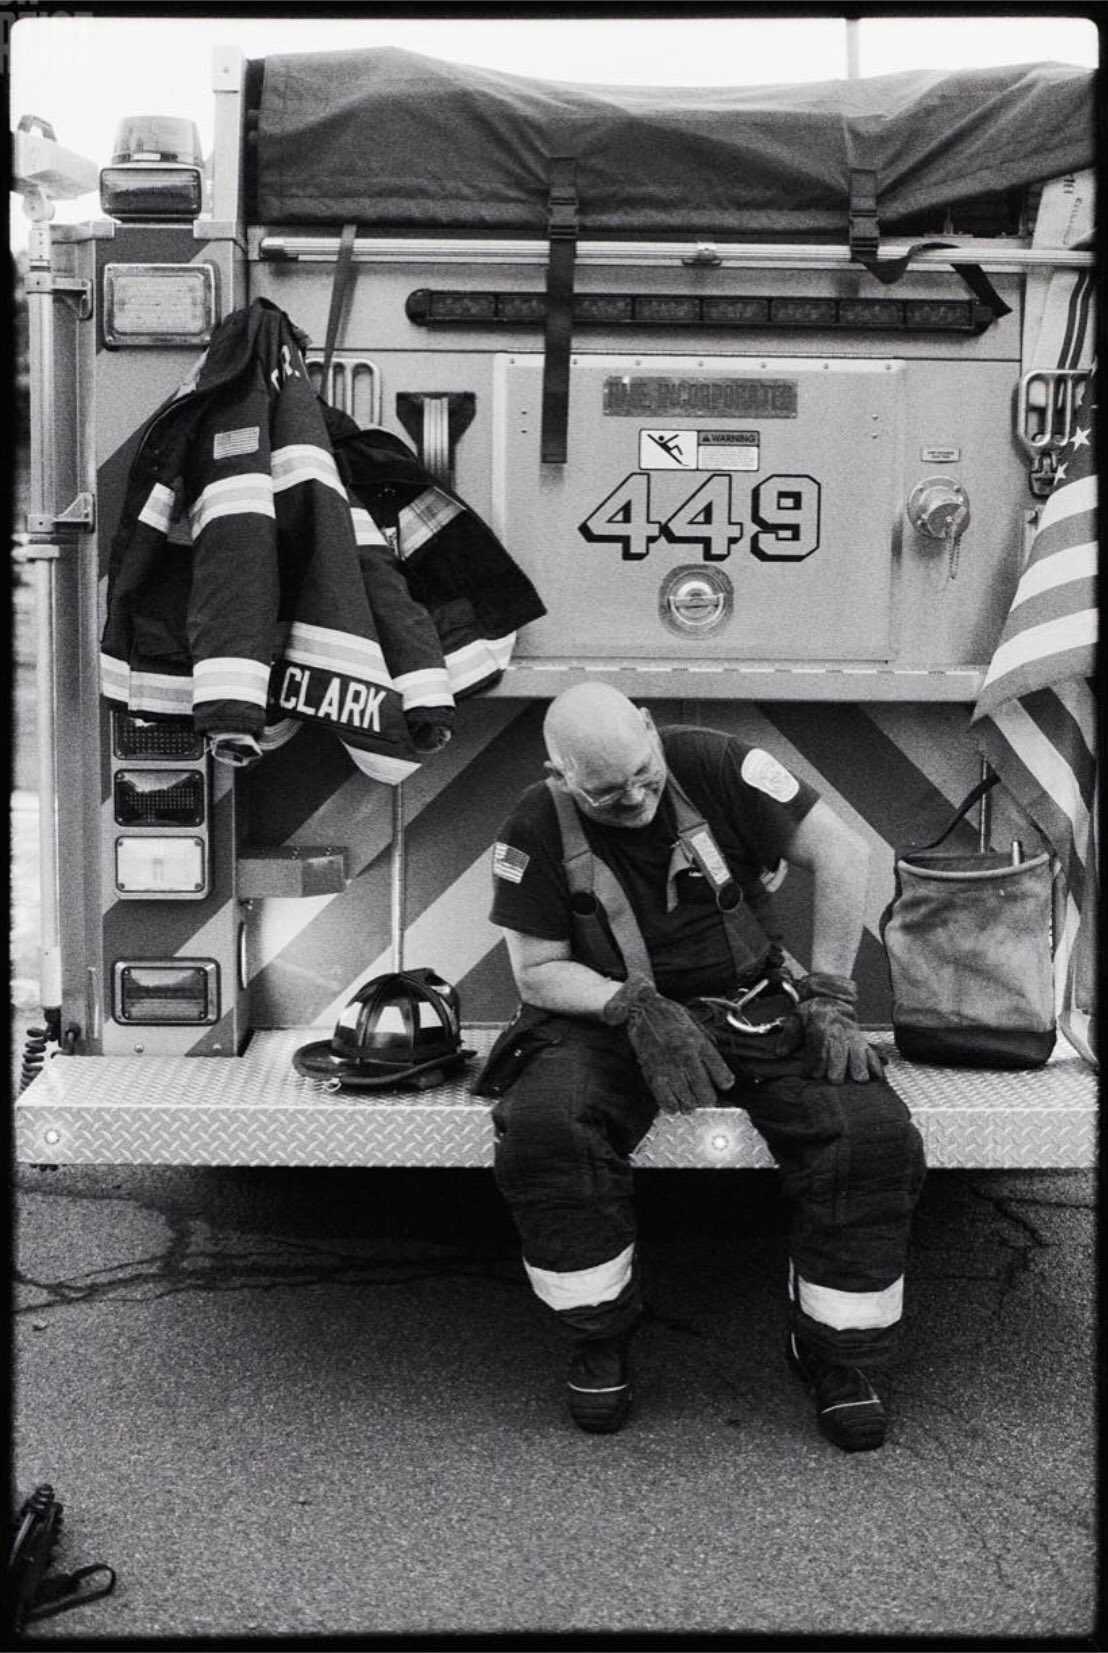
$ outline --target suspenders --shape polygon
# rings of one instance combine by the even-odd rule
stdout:
[[[612,869],[589,848],[578,811],[562,781],[548,776],[546,783],[554,801],[562,839],[563,860],[571,901],[574,950],[584,962],[606,975],[621,977],[637,972],[653,982],[653,973],[640,928],[624,890]],[[740,916],[744,898],[708,826],[671,774],[667,781],[667,792],[674,810],[678,836],[667,874],[667,905],[671,911],[676,902],[674,882],[678,873],[691,865],[704,875],[714,892],[738,976],[757,960],[742,930]],[[602,923],[606,916],[615,948]]]

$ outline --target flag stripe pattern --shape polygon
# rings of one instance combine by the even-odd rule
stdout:
[[[1051,494],[1044,505],[1028,559],[997,647],[985,677],[974,715],[979,719],[1007,701],[1053,683],[1094,675],[1097,632],[1095,520],[1097,481],[1092,469],[1091,406],[1077,422],[1060,460]]]
[[[1095,405],[1091,380],[1058,465],[1003,632],[989,667],[974,714],[978,743],[1000,779],[1048,842],[1058,861],[1063,882],[1055,912],[1055,995],[1061,1029],[1071,1044],[1091,1063],[1096,1060],[1092,1038],[1093,974],[1078,963],[1092,952],[1096,914],[1094,866],[1097,710],[1094,681],[1097,637],[1096,584],[1096,527],[1097,481],[1093,466]]]

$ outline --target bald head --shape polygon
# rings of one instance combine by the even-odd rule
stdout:
[[[619,763],[630,755],[633,759],[640,755],[647,724],[641,710],[616,688],[602,683],[580,683],[567,689],[552,702],[544,721],[543,734],[549,756],[560,768],[575,770],[592,766],[595,761]]]
[[[600,683],[580,683],[567,689],[552,702],[543,724],[550,767],[561,776],[573,792],[579,808],[599,822],[624,826],[644,826],[653,818],[665,784],[666,770],[661,744],[649,714],[611,686]]]

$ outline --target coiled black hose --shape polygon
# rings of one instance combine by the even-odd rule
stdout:
[[[24,1044],[20,1080],[20,1093],[23,1093],[42,1070],[46,1060],[49,1037],[48,1029],[41,1027],[33,1027],[28,1029]]]

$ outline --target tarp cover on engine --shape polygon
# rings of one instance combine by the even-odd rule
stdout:
[[[250,68],[263,74],[254,163],[254,209],[261,224],[346,223],[397,231],[541,235],[546,230],[549,156],[576,155],[582,234],[595,236],[720,237],[844,234],[851,169],[875,170],[881,228],[929,209],[1059,176],[1093,164],[1093,73],[1056,63],[947,72],[923,70],[864,79],[777,86],[634,88],[550,82],[446,62],[390,48],[270,56]]]

